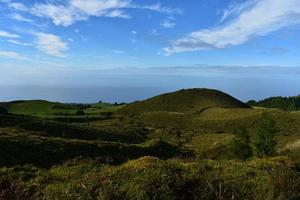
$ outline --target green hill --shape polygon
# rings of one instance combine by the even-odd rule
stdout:
[[[178,91],[157,96],[144,101],[137,102],[130,104],[121,111],[131,114],[137,114],[146,112],[161,111],[173,112],[184,113],[194,113],[201,112],[208,108],[216,107],[229,108],[250,108],[248,105],[236,99],[229,95],[222,92],[216,90],[206,89],[190,89],[186,90],[182,90]]]

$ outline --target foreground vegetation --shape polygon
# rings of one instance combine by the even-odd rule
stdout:
[[[147,199],[281,199],[300,199],[300,123],[300,113],[273,109],[254,109],[226,94],[213,90],[193,89],[162,95],[146,101],[138,102],[129,105],[99,104],[86,105],[78,104],[64,104],[39,101],[1,103],[0,115],[0,199]],[[59,108],[64,110],[60,120],[52,116]],[[93,120],[85,120],[95,114],[90,110],[96,108],[98,117]],[[101,115],[102,110],[111,114]],[[79,120],[69,120],[75,117]],[[101,106],[99,110],[94,106]]]

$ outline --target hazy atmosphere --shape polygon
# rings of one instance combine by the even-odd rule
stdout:
[[[300,68],[294,67],[241,67],[237,66],[233,67],[193,66],[195,67],[181,67],[131,68],[109,69],[104,70],[94,69],[67,69],[45,70],[42,69],[29,72],[20,70],[18,71],[6,73],[0,81],[0,88],[2,92],[0,95],[0,101],[6,101],[18,99],[44,99],[53,101],[94,103],[101,100],[109,102],[130,102],[147,98],[166,92],[169,92],[184,88],[214,88],[228,93],[244,101],[252,99],[259,100],[272,96],[291,96],[298,95],[300,88]]]

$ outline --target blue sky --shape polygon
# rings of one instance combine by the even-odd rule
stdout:
[[[130,73],[142,73],[147,76],[148,71],[142,69],[155,68],[160,74],[165,74],[165,69],[197,67],[218,66],[227,68],[233,73],[241,67],[298,67],[300,63],[300,0],[190,0],[186,1],[178,0],[54,0],[0,0],[0,66],[2,72],[0,76],[0,84],[63,85],[70,79],[75,79],[80,75],[82,84],[88,81],[91,85],[104,84],[100,81],[90,82],[91,73],[116,74],[118,68],[126,76]],[[207,70],[199,70],[198,74],[208,73]],[[142,81],[134,83],[138,85],[148,81]],[[46,77],[52,77],[53,82],[49,81]],[[110,85],[111,80],[107,80],[106,85]],[[127,84],[121,81],[119,85]]]
[[[123,0],[60,0],[34,1],[1,0],[0,7],[1,11],[0,30],[0,59],[1,65],[9,64],[11,66],[40,66],[45,65],[49,67],[57,65],[73,67],[85,67],[102,68],[131,66],[142,67],[203,64],[210,65],[277,65],[292,66],[299,65],[299,45],[300,39],[299,28],[300,2],[296,0],[261,0],[235,1],[231,0],[217,1],[191,0],[187,1],[171,0],[158,1],[150,0],[135,1]]]

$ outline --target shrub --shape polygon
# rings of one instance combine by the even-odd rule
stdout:
[[[80,109],[76,111],[76,115],[80,116],[85,115],[85,112],[82,110]]]
[[[232,151],[237,157],[237,158],[245,160],[246,159],[250,158],[252,155],[252,150],[250,144],[250,138],[248,132],[246,128],[240,128],[234,131],[235,137],[232,141],[231,143],[231,147]]]
[[[260,157],[273,156],[276,154],[276,143],[277,145],[275,138],[276,131],[274,127],[274,123],[269,117],[265,116],[264,115],[258,123],[254,133],[253,140],[253,149],[256,155],[256,156]]]
[[[8,115],[8,110],[6,108],[2,107],[0,107],[0,114],[6,115],[7,113]]]

